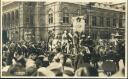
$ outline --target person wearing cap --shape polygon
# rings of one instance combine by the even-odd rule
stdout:
[[[91,36],[88,36],[86,40],[85,41],[85,45],[89,48],[91,56],[92,60],[93,59],[95,54],[96,54],[94,49],[95,45],[94,41],[92,40]]]
[[[88,36],[86,40],[86,43],[89,48],[92,47],[96,46],[95,45],[91,37],[92,36]]]

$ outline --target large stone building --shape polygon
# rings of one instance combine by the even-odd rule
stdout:
[[[50,2],[52,3],[44,2],[8,2],[4,3],[3,4],[2,9],[3,15],[2,13],[3,38],[4,42],[6,39],[16,41],[23,40],[30,41],[30,39],[37,40],[47,40],[48,36],[48,31],[54,29],[55,29],[55,33],[60,33],[64,31],[62,30],[73,30],[72,21],[71,17],[82,16],[87,16],[86,23],[85,27],[86,27],[85,31],[88,35],[88,33],[92,34],[96,39],[98,35],[101,38],[110,38],[111,34],[114,33],[114,34],[117,32],[122,35],[124,35],[125,21],[125,3],[115,4],[95,3],[79,3],[59,2]],[[90,4],[91,6],[88,5]]]

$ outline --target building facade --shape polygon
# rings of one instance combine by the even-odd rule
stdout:
[[[91,3],[89,6],[89,3],[79,3],[59,2],[50,2],[52,3],[44,2],[10,2],[8,3],[4,3],[2,9],[2,16],[3,38],[4,42],[6,38],[8,40],[18,41],[23,40],[27,41],[34,40],[38,41],[39,40],[47,40],[48,36],[48,31],[54,29],[56,34],[61,33],[65,30],[73,30],[73,26],[72,17],[81,16],[86,16],[85,31],[87,34],[89,33],[95,37],[96,39],[98,35],[101,38],[110,38],[111,34],[114,33],[114,35],[117,31],[119,34],[124,36],[125,20],[125,7],[124,9],[125,3],[119,4],[113,4],[95,3]]]

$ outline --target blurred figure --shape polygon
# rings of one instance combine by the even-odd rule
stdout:
[[[84,65],[78,68],[75,72],[75,76],[98,76],[98,72],[97,69],[96,69],[88,64],[84,64]]]
[[[62,47],[62,51],[67,53],[68,49],[67,50],[68,42],[68,35],[66,34],[68,34],[66,30],[65,30],[63,34],[62,35],[62,43],[61,41],[62,45],[61,43]]]
[[[79,39],[80,41],[79,37],[79,33],[80,32],[76,31],[73,36],[73,39],[75,51],[74,53],[77,54],[79,53]]]

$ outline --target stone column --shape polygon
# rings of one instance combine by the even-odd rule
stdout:
[[[37,3],[35,7],[35,20],[34,18],[35,24],[35,40],[38,41],[39,41],[40,37],[40,29],[39,26],[40,28],[39,22],[40,24],[40,19],[39,21],[40,15],[39,10],[40,6],[38,2]]]
[[[24,21],[24,13],[23,15],[24,11],[23,13],[24,7],[24,3],[22,2],[20,3],[19,4],[19,40],[23,40],[24,38],[24,32],[23,34],[24,30],[23,32],[24,23],[23,25]]]

